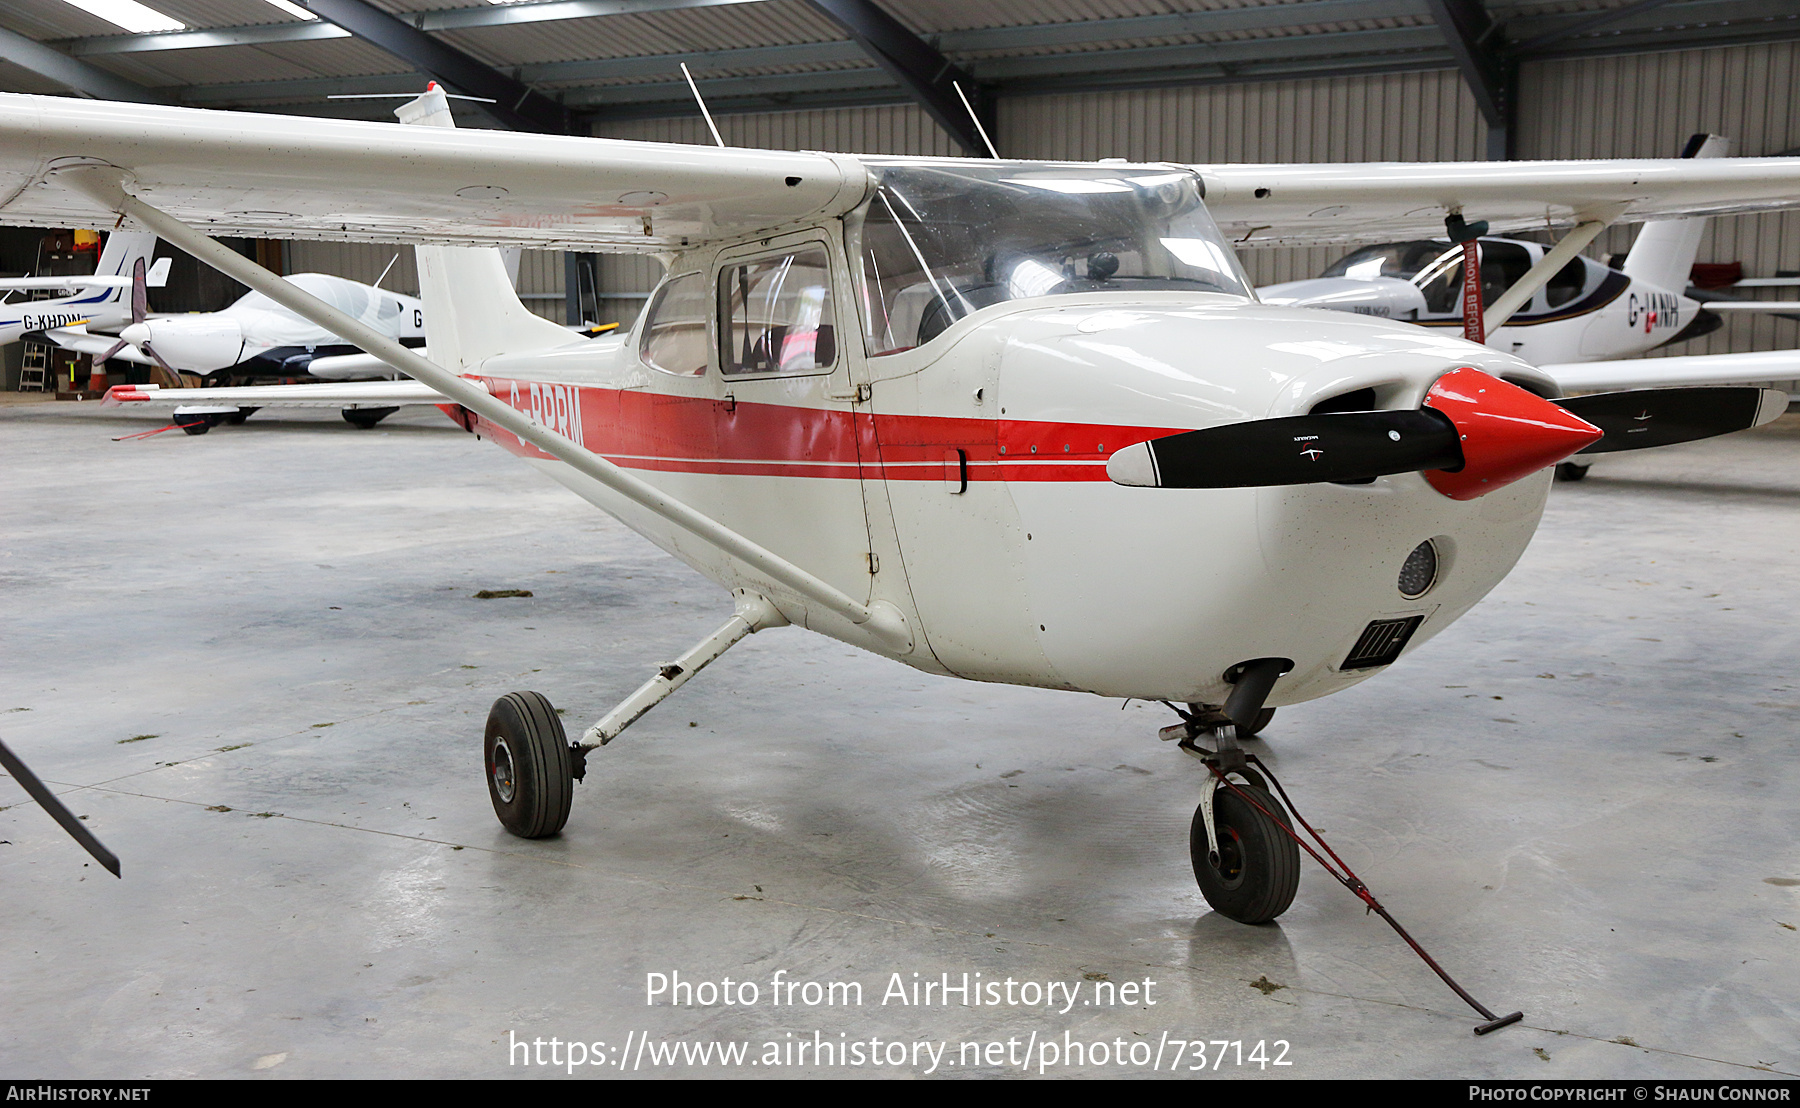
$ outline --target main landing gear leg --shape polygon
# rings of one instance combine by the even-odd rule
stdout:
[[[736,612],[723,626],[673,662],[661,666],[658,673],[584,733],[579,743],[569,743],[558,715],[545,697],[535,692],[512,692],[496,701],[489,715],[484,743],[484,762],[491,799],[497,816],[509,832],[524,838],[544,838],[558,833],[566,822],[572,804],[573,782],[585,779],[586,753],[609,742],[694,675],[751,633],[788,622],[767,598],[742,590],[735,590]]]

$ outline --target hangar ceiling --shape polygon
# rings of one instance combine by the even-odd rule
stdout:
[[[296,0],[279,8],[268,0],[145,0],[185,30],[131,34],[65,0],[0,5],[0,89],[315,115],[385,118],[391,105],[380,99],[330,98],[415,92],[426,74],[456,91],[490,97],[494,105],[464,104],[474,124],[583,133],[596,121],[692,114],[694,105],[679,66],[686,61],[715,113],[917,102],[973,155],[982,149],[957,92],[968,94],[985,119],[996,96],[1446,69],[1459,69],[1495,135],[1489,156],[1506,156],[1518,65],[1541,59],[1648,52],[1800,38],[1800,10],[1789,0],[992,0],[529,0]]]

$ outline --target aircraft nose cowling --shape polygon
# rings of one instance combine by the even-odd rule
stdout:
[[[244,342],[242,331],[236,321],[225,319],[154,319],[126,328],[121,337],[141,346],[147,344],[171,367],[200,373],[206,373],[232,366],[241,361]],[[143,332],[134,338],[132,332]]]
[[[1456,500],[1471,500],[1566,459],[1603,437],[1604,431],[1558,405],[1516,386],[1469,367],[1447,373],[1431,387],[1424,404],[1449,419],[1458,433],[1464,461],[1460,468],[1425,470],[1424,477],[1439,493]]]

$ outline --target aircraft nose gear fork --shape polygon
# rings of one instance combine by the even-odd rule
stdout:
[[[511,692],[495,702],[488,718],[484,742],[484,769],[495,813],[507,831],[524,838],[542,838],[557,834],[566,823],[572,804],[574,782],[585,779],[586,753],[610,741],[736,643],[756,631],[788,624],[786,618],[765,597],[740,589],[735,591],[736,611],[723,626],[673,662],[660,666],[658,673],[585,732],[580,743],[570,743],[557,712],[541,693]]]
[[[1469,994],[1408,933],[1298,811],[1271,769],[1254,754],[1246,754],[1238,744],[1239,720],[1257,721],[1274,682],[1293,665],[1285,659],[1262,659],[1237,665],[1226,676],[1236,686],[1222,711],[1201,704],[1186,712],[1171,705],[1184,722],[1161,730],[1163,739],[1179,739],[1179,748],[1204,762],[1212,776],[1195,814],[1189,842],[1196,878],[1207,903],[1226,917],[1253,924],[1271,921],[1291,904],[1298,883],[1298,848],[1304,848],[1323,868],[1387,922],[1440,979],[1487,1021],[1472,1030],[1482,1036],[1523,1019],[1521,1011],[1498,1017]],[[1330,862],[1294,831],[1288,813],[1331,858]],[[1209,732],[1216,744],[1214,751],[1201,747],[1193,740]],[[1280,803],[1269,791],[1271,783]]]

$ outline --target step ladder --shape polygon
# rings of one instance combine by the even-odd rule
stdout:
[[[23,345],[21,375],[19,385],[19,392],[46,392],[49,347],[43,343],[28,342]]]

